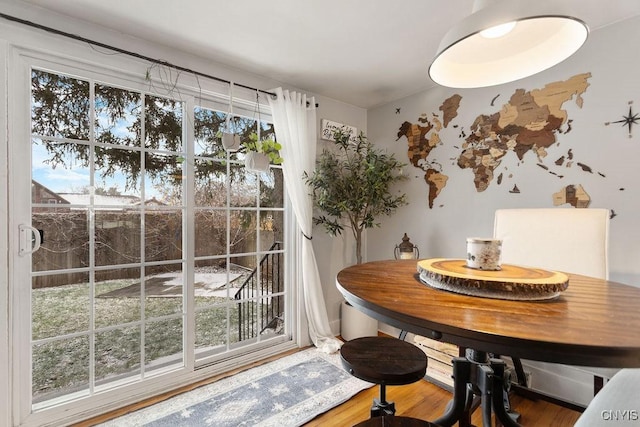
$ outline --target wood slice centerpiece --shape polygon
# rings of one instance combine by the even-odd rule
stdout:
[[[510,300],[545,300],[555,298],[568,287],[569,277],[564,273],[528,267],[506,264],[501,264],[501,270],[495,271],[478,270],[468,267],[463,259],[438,259],[419,260],[417,265],[420,281],[434,288],[467,295]]]

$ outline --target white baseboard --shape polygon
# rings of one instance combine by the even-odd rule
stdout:
[[[552,396],[586,406],[590,402],[593,397],[593,374],[570,366],[523,360],[522,362],[525,372],[530,372],[532,380],[530,387]]]
[[[333,336],[337,336],[340,335],[341,326],[340,325],[340,319],[335,319],[337,320],[330,321],[329,325]]]
[[[400,332],[400,330],[394,327],[388,325],[381,322],[379,322],[378,325],[378,330],[383,333],[389,335],[393,337],[398,337]]]

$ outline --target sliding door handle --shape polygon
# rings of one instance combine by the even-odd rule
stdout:
[[[31,226],[23,224],[19,224],[19,255],[24,256],[33,253],[39,249],[41,244],[41,235],[39,230]]]

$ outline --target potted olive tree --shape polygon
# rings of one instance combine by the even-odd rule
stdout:
[[[407,204],[406,195],[398,190],[394,194],[393,185],[408,178],[402,174],[402,169],[405,165],[397,160],[394,155],[375,148],[362,133],[351,141],[350,135],[337,130],[334,135],[335,145],[329,149],[324,149],[317,160],[315,171],[310,175],[305,173],[304,177],[311,189],[315,205],[322,214],[314,218],[314,224],[322,224],[330,235],[339,235],[347,228],[351,229],[356,243],[356,255],[357,263],[362,263],[362,234],[365,229],[379,226],[377,219],[383,215],[391,215],[398,208]]]

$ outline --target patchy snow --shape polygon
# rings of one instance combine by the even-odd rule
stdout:
[[[212,296],[227,297],[226,283],[230,283],[230,288],[234,288],[240,285],[233,283],[242,275],[235,273],[228,273],[195,272],[195,296],[199,296],[210,297]],[[153,296],[174,296],[177,287],[182,287],[183,283],[181,272],[173,272],[171,273],[164,273],[151,276],[147,279],[149,282],[156,281],[153,279],[158,279],[162,282],[162,286],[166,286],[166,295],[163,291],[158,295]],[[232,294],[235,293],[232,289]]]

